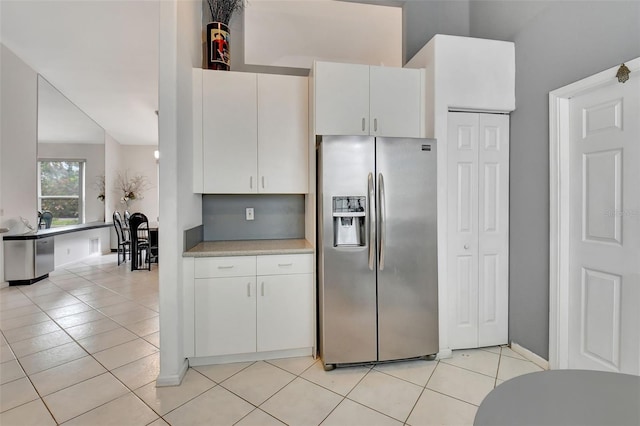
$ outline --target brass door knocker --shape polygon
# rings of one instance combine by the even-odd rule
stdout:
[[[616,75],[617,78],[620,83],[625,83],[629,78],[630,71],[628,67],[623,63],[622,63],[617,72]]]

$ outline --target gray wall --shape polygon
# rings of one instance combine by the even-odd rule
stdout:
[[[461,36],[470,36],[469,0],[408,0],[403,7],[403,64],[409,61],[435,34],[443,34]]]
[[[243,240],[262,239],[288,239],[305,237],[305,200],[304,195],[259,195],[202,195],[202,216],[205,241]],[[250,207],[254,208],[255,221],[245,221],[245,209]]]
[[[519,344],[548,359],[549,276],[549,146],[548,92],[621,63],[640,56],[640,1],[578,1],[556,2],[522,1],[474,1],[469,6],[470,36],[514,41],[516,45],[516,111],[511,114],[510,249],[510,340]],[[424,2],[419,10],[409,1],[404,11],[411,10],[411,21],[419,22],[418,12],[428,14],[430,2]],[[406,52],[416,51],[429,40],[420,41],[412,34],[405,38],[413,44],[404,46]],[[460,23],[454,20],[450,32],[444,23],[439,30],[445,34],[456,34]],[[419,31],[414,27],[408,27],[407,31]]]

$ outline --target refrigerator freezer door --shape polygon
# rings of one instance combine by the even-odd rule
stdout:
[[[438,332],[436,191],[436,140],[378,138],[376,144],[376,161],[378,188],[378,204],[379,256],[384,258],[384,266],[378,268],[378,342],[379,360],[389,360],[415,357],[437,353],[439,349]]]
[[[376,262],[369,268],[371,236],[371,208],[376,206],[369,202],[369,174],[374,174],[374,139],[370,137],[348,136],[324,136],[318,148],[318,191],[319,245],[318,266],[319,284],[320,349],[324,364],[336,364],[373,361],[377,359],[376,315]],[[364,204],[365,216],[364,245],[334,246],[334,224],[339,227],[341,218],[333,215],[333,197],[348,197],[352,200],[367,197]]]

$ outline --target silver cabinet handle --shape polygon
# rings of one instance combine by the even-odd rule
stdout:
[[[379,209],[380,244],[379,255],[379,269],[382,270],[384,269],[385,254],[386,232],[386,218],[385,197],[384,178],[381,172],[378,177],[378,181]]]
[[[235,266],[232,265],[230,266],[219,266],[216,268],[221,269],[231,269]]]
[[[254,188],[253,187],[253,176],[250,176],[250,189]]]
[[[261,296],[263,296],[264,298],[265,293],[264,289],[265,287],[264,282],[262,282],[261,285]]]
[[[376,240],[375,242],[376,221],[374,203],[374,198],[375,196],[374,191],[373,174],[369,172],[368,177],[368,202],[369,224],[369,252],[368,265],[370,270],[374,270],[375,254],[375,250]]]
[[[281,267],[286,267],[291,266],[294,264],[292,263],[279,263],[278,266]]]
[[[374,132],[377,132],[377,118],[375,118],[374,121]]]
[[[247,286],[247,297],[251,297],[251,283],[248,283]]]
[[[266,188],[265,187],[265,177],[263,176],[261,177],[261,181],[262,189]]]
[[[362,121],[362,130],[364,133],[365,129],[365,119],[363,116]]]

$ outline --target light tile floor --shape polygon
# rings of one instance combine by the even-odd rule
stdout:
[[[55,271],[48,279],[30,286],[0,288],[0,425],[102,425],[292,425],[471,425],[478,405],[491,389],[510,378],[541,369],[505,346],[454,352],[453,358],[437,361],[414,361],[341,368],[326,373],[319,362],[309,357],[189,368],[180,387],[155,388],[155,380],[159,369],[158,270],[130,272],[128,263],[117,267],[115,255],[106,255]]]

